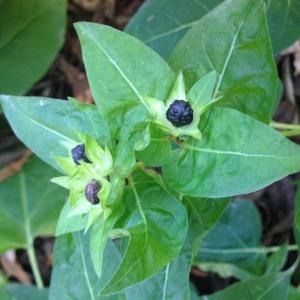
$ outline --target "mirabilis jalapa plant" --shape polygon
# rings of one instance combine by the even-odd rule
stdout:
[[[1,103],[5,114],[18,137],[40,157],[65,175],[52,180],[70,190],[70,197],[63,210],[59,221],[57,235],[83,230],[89,238],[91,259],[97,276],[101,278],[105,245],[109,239],[122,239],[115,246],[122,256],[114,275],[99,288],[101,294],[117,293],[154,275],[163,270],[171,278],[176,269],[176,261],[181,260],[179,280],[182,288],[182,300],[189,297],[188,275],[193,255],[197,252],[202,238],[218,220],[228,203],[228,197],[256,191],[283,177],[300,170],[300,148],[268,126],[276,101],[278,80],[272,54],[265,17],[265,3],[259,0],[227,0],[205,16],[188,32],[175,48],[168,64],[160,56],[130,35],[103,25],[82,22],[75,24],[80,40],[87,74],[96,105],[82,104],[75,100],[63,101],[38,97],[1,96]],[[162,167],[158,173],[154,167]]]

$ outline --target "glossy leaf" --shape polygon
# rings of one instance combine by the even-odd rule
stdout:
[[[38,80],[43,76],[51,64],[63,43],[66,24],[66,0],[53,0],[49,1],[39,0],[28,0],[24,1],[14,0],[2,0],[0,3],[0,75],[1,79],[0,84],[0,93],[15,94],[23,94]]]
[[[221,96],[218,105],[234,108],[265,122],[269,122],[273,108],[276,104],[277,86],[277,78],[275,64],[273,59],[265,17],[265,7],[263,1],[257,0],[229,0],[224,2],[201,19],[198,24],[191,29],[177,45],[170,59],[171,65],[176,72],[183,70],[189,88],[205,74],[215,70],[218,76],[214,92],[214,96]]]
[[[261,246],[262,230],[262,226],[259,213],[254,205],[250,201],[242,200],[238,201],[233,201],[228,207],[218,223],[208,234],[201,244],[200,252],[195,259],[198,265],[202,263],[206,264],[206,271],[208,266],[208,263],[223,264],[220,266],[225,273],[225,263],[230,268],[236,267],[237,273],[243,274],[242,270],[248,271],[258,275],[263,274],[267,261],[266,253],[255,251]],[[216,269],[218,266],[210,266]]]
[[[54,170],[33,156],[25,165],[22,170],[15,175],[1,182],[0,187],[0,251],[2,252],[11,249],[25,248],[32,243],[34,238],[40,235],[52,235],[55,231],[56,222],[60,211],[66,198],[66,193],[60,188],[49,182],[50,178],[58,174]]]
[[[227,108],[214,108],[203,116],[201,123],[203,138],[199,141],[189,141],[173,152],[171,158],[163,168],[163,173],[170,186],[181,193],[193,196],[216,198],[244,194],[258,190],[288,175],[300,171],[300,149],[298,145],[292,143],[270,127],[254,119],[235,110]]]
[[[163,0],[147,0],[142,6],[134,17],[130,21],[125,30],[127,32],[133,35],[142,41],[147,45],[159,53],[163,58],[168,58],[173,49],[181,38],[183,37],[187,30],[196,25],[203,16],[221,2],[221,0],[210,0],[206,1],[188,0]]]
[[[128,125],[132,131],[147,119],[147,106],[143,98],[146,96],[153,97],[161,100],[165,100],[169,93],[175,80],[175,75],[171,69],[164,60],[159,57],[155,52],[148,48],[135,38],[112,28],[102,25],[82,22],[75,25],[79,36],[82,48],[84,61],[89,81],[94,98],[101,112],[108,121],[113,131],[113,135],[117,134],[122,127],[122,137],[124,135]]]
[[[290,1],[282,0],[269,0],[268,17],[268,21],[270,33],[272,40],[272,44],[274,53],[277,54],[283,49],[288,47],[295,41],[300,38],[300,5],[299,1],[295,0],[288,0]]]
[[[59,169],[58,165],[54,158],[57,156],[70,156],[70,149],[81,143],[80,134],[87,134],[98,142],[102,146],[110,144],[109,131],[105,123],[99,114],[95,106],[86,104],[82,104],[76,101],[63,101],[39,97],[24,97],[0,96],[0,100],[3,106],[4,113],[16,135],[42,159],[55,168]]]
[[[273,300],[278,300],[287,299],[288,289],[290,279],[292,271],[287,271],[282,273],[269,274],[259,277],[252,278],[238,283],[234,284],[226,289],[216,293],[212,295],[206,296],[199,298],[202,300],[230,300],[234,299],[253,300],[253,299],[266,300],[272,299]]]
[[[163,165],[165,161],[167,161],[171,153],[171,145],[168,141],[165,133],[164,133],[159,129],[154,126],[156,125],[152,125],[150,129],[151,140],[149,146],[147,147],[142,151],[136,152],[136,156],[138,160],[140,160],[148,166],[159,166]]]
[[[115,246],[111,242],[107,244],[103,268],[104,269],[103,276],[99,279],[95,272],[90,258],[89,239],[89,234],[84,235],[82,231],[78,233],[65,235],[58,238],[55,245],[54,254],[54,268],[52,273],[49,299],[54,300],[58,299],[63,300],[80,300],[84,299],[101,300],[126,300],[125,296],[121,294],[110,296],[100,296],[99,293],[100,290],[110,278],[120,262],[120,254]]]
[[[130,236],[127,248],[123,257],[122,262],[111,280],[101,293],[105,294],[112,293],[123,289],[150,277],[160,270],[176,257],[181,249],[187,234],[187,216],[184,206],[164,190],[152,179],[148,176],[138,173],[135,178],[130,180],[131,188],[125,191],[125,199],[126,205],[129,209],[128,216],[124,222],[123,228],[129,232]]]
[[[189,29],[198,24],[202,17],[224,0],[203,0],[199,1],[193,0],[188,1],[182,0],[147,0],[130,21],[126,28],[127,32],[135,36],[160,54],[163,58],[168,58],[174,48],[179,41]],[[267,18],[274,54],[278,54],[283,49],[290,45],[300,37],[299,4],[297,0],[268,0],[269,4]]]
[[[181,300],[190,299],[189,276],[193,254],[198,250],[200,242],[210,229],[216,224],[228,203],[228,200],[224,199],[213,200],[211,199],[197,199],[189,198],[182,201],[187,209],[189,217],[189,228],[188,235],[184,244],[183,248],[175,260],[160,272],[149,279],[141,283],[127,289],[126,292],[128,299],[150,299]]]

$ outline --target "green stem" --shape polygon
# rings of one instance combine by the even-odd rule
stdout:
[[[29,255],[29,260],[33,274],[34,278],[38,288],[40,289],[44,288],[44,286],[41,275],[39,270],[36,256],[33,244],[31,242],[27,247],[28,257]]]
[[[280,133],[286,137],[290,137],[299,136],[300,134],[300,128],[298,129],[293,130],[289,130],[281,131]]]
[[[224,253],[228,254],[253,253],[273,253],[278,251],[282,248],[279,246],[273,246],[271,247],[255,247],[251,248],[231,249],[215,249],[205,248],[201,248],[201,252],[204,253],[217,254]],[[288,251],[297,251],[298,249],[298,245],[288,245],[287,248]]]
[[[300,130],[300,125],[298,124],[289,124],[277,122],[270,122],[270,126],[277,129],[283,129],[296,130]]]

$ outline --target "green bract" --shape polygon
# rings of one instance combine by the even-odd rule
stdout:
[[[266,255],[254,255],[249,263],[237,264],[237,259],[203,254],[206,248],[212,249],[211,240],[226,231],[222,229],[237,205],[231,205],[222,219],[221,217],[229,202],[228,197],[253,192],[300,170],[300,148],[268,125],[277,101],[277,76],[267,26],[264,0],[226,0],[207,14],[192,27],[174,48],[169,64],[156,53],[134,37],[107,26],[83,22],[75,24],[81,44],[84,62],[95,104],[82,104],[72,98],[67,101],[38,97],[0,96],[3,111],[17,136],[42,159],[64,174],[51,180],[70,191],[69,198],[62,209],[57,226],[56,265],[53,273],[49,299],[181,299],[190,299],[188,275],[195,256],[206,270],[214,270],[222,274],[232,274],[248,281],[230,288],[225,294],[228,299],[260,279],[251,277],[261,274],[261,290],[272,280],[289,279],[290,271],[278,275]],[[167,112],[174,103],[180,103],[188,119],[181,123],[171,122]],[[231,223],[230,229],[236,236],[253,237],[249,225],[241,234]],[[255,232],[260,234],[259,214],[250,206],[252,219],[256,222]],[[77,281],[67,279],[73,274],[62,274],[64,269],[74,270],[80,290],[77,294]],[[200,252],[200,246],[206,234],[221,219],[219,226],[206,238]],[[219,250],[225,251],[231,244],[219,242]],[[284,250],[270,260],[283,260]],[[249,294],[264,299],[260,289]],[[248,209],[250,205],[241,203],[239,214]],[[251,267],[259,259],[262,267],[258,270]],[[258,248],[259,239],[248,245]],[[79,153],[72,152],[79,145]],[[218,294],[210,299],[221,299]],[[284,300],[286,291],[280,292]],[[211,9],[219,2],[214,0]]]

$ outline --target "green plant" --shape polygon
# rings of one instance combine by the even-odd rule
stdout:
[[[109,299],[190,299],[189,273],[192,263],[203,263],[203,248],[198,252],[204,238],[220,219],[229,202],[228,197],[255,191],[300,170],[300,148],[269,126],[271,115],[276,106],[278,82],[266,20],[265,3],[259,0],[227,0],[206,15],[182,38],[173,51],[168,65],[159,55],[131,36],[106,26],[83,22],[75,24],[81,43],[85,66],[96,105],[81,104],[73,98],[66,101],[37,97],[21,97],[2,95],[0,99],[4,113],[17,136],[41,158],[64,175],[51,180],[70,191],[69,201],[65,204],[59,219],[56,233],[59,237],[55,249],[55,263],[50,290],[50,299],[101,299],[108,295]],[[293,268],[280,274],[277,265],[286,252],[278,247],[278,253],[269,264],[263,252],[254,268],[251,263],[237,265],[234,259],[229,262],[237,267],[230,273],[245,280],[207,299],[233,299],[249,288],[249,293],[243,299],[284,299],[288,291],[288,284]],[[170,111],[180,102],[171,119]],[[255,231],[260,232],[259,220]],[[254,209],[253,216],[258,217]],[[250,289],[255,284],[257,289]]]

